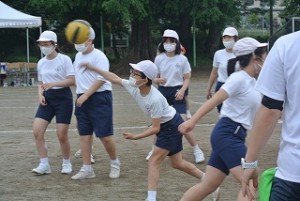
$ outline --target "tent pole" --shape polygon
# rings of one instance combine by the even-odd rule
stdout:
[[[26,28],[27,42],[27,63],[29,63],[29,32],[28,28]]]

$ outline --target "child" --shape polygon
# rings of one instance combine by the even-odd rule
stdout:
[[[182,135],[177,128],[183,121],[182,117],[178,114],[174,108],[169,105],[165,97],[152,85],[152,81],[157,75],[158,71],[156,65],[148,59],[135,64],[130,64],[131,67],[129,80],[122,79],[115,74],[107,71],[104,71],[99,68],[95,67],[88,63],[82,63],[81,66],[86,67],[86,69],[94,71],[98,73],[109,81],[124,87],[135,100],[144,113],[151,118],[152,126],[141,133],[137,134],[133,134],[127,131],[123,132],[124,139],[128,139],[135,140],[147,137],[156,134],[157,138],[153,154],[149,160],[148,165],[148,196],[146,200],[151,201],[156,201],[157,188],[160,174],[160,165],[166,156],[169,156],[173,167],[182,171],[199,179],[203,179],[204,173],[193,164],[184,160],[182,157],[181,152],[183,148],[182,141]]]

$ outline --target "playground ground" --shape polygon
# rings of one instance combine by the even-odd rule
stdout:
[[[125,130],[135,133],[140,132],[150,124],[133,100],[121,87],[113,85],[114,107],[114,119],[115,139],[117,146],[119,158],[122,164],[121,178],[113,180],[108,178],[109,168],[109,159],[102,145],[99,140],[95,140],[93,153],[97,162],[93,165],[97,178],[79,181],[71,180],[71,175],[61,175],[60,170],[62,160],[58,142],[55,132],[55,123],[50,124],[46,137],[52,174],[44,176],[36,176],[31,172],[32,168],[36,167],[39,161],[32,133],[32,122],[38,104],[37,87],[0,87],[0,94],[0,183],[0,201],[81,201],[85,200],[92,201],[143,201],[147,194],[147,163],[144,159],[151,147],[152,139],[151,137],[135,141],[125,140],[120,133]],[[177,201],[187,189],[200,181],[177,170],[171,168],[167,158],[161,166],[161,177],[158,190],[158,201]],[[196,166],[204,171],[210,153],[210,133],[218,117],[215,109],[200,121],[194,131],[198,142],[206,157],[206,161]],[[192,114],[205,100],[205,91],[209,73],[194,72],[189,93]],[[275,132],[260,156],[259,163],[261,170],[274,166],[276,161],[279,139],[280,123]],[[221,186],[220,194],[220,201],[234,201],[240,186],[230,175]],[[70,143],[71,141],[72,157],[79,147],[79,138],[75,126],[75,117],[73,117],[69,133]],[[183,157],[187,160],[193,162],[192,149],[184,139]],[[74,174],[81,168],[81,159],[73,157],[72,161]],[[205,201],[211,200],[210,195]]]

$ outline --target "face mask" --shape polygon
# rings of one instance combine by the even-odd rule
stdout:
[[[262,69],[262,65],[258,63],[256,63],[256,68],[257,70],[261,70]],[[264,64],[264,59],[260,58],[260,59]]]
[[[262,65],[258,64],[257,65],[259,68],[260,70],[262,67]]]
[[[129,82],[130,86],[134,87],[138,87],[137,88],[143,85],[144,84],[137,84],[137,80],[131,76],[129,78]]]
[[[175,51],[176,47],[176,43],[165,43],[163,44],[164,46],[164,50],[165,48],[166,52],[171,52]]]
[[[86,52],[88,48],[89,47],[84,45],[86,44],[84,43],[80,44],[73,44],[75,45],[75,49],[79,52]]]
[[[55,48],[53,47],[40,47],[41,52],[46,56],[50,54],[54,51]]]
[[[223,44],[226,49],[232,49],[235,43],[235,41],[234,40],[226,41],[223,40]]]

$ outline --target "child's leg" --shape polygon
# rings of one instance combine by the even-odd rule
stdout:
[[[193,164],[187,161],[182,158],[181,152],[178,152],[177,154],[170,156],[171,164],[173,168],[180,170],[186,173],[199,179],[201,179],[203,177],[204,173],[200,170]]]
[[[205,177],[203,178],[201,182],[188,189],[183,196],[180,201],[181,201],[202,200],[210,194],[217,190],[218,188],[222,183],[226,177],[226,174],[225,174],[221,171],[213,167],[208,165],[206,169]]]
[[[187,119],[190,119],[192,115],[191,116],[190,107],[190,103],[188,95],[186,97],[185,95],[186,109],[186,115]]]
[[[149,152],[146,158],[146,161],[148,161],[152,155],[154,150],[155,145],[157,137],[155,134],[153,137],[153,141],[152,148]]]
[[[168,155],[169,151],[155,146],[153,153],[148,162],[148,200],[156,200],[156,196],[157,188],[159,180],[160,174],[160,166],[162,162],[165,158]]]

